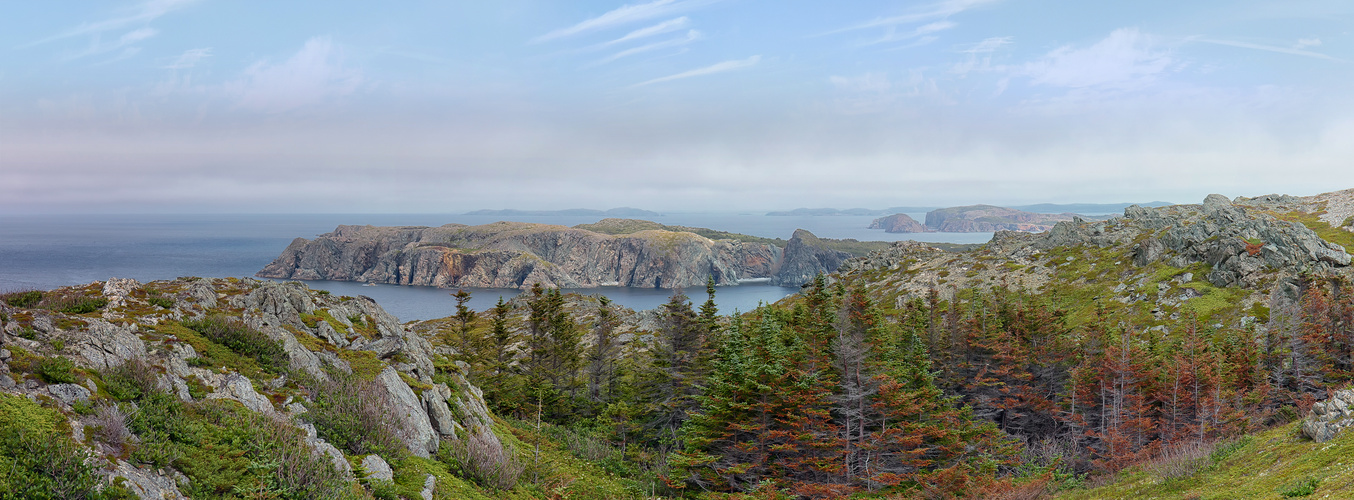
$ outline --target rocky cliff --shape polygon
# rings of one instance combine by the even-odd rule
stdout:
[[[106,478],[106,484],[144,498],[184,498],[185,493],[217,491],[219,481],[240,491],[266,486],[310,499],[355,490],[347,485],[366,475],[399,468],[403,456],[432,457],[440,448],[474,438],[477,444],[502,449],[479,391],[454,366],[438,360],[428,340],[401,325],[370,298],[333,296],[295,284],[231,279],[186,279],[145,283],[121,279],[33,294],[31,301],[8,293],[0,308],[0,405],[23,407],[23,398],[44,403],[45,408],[30,410],[64,421],[80,448],[68,452],[85,455],[92,474]],[[431,499],[438,488],[435,475],[420,473],[410,480],[415,494]],[[364,443],[373,434],[390,435],[389,444]]]
[[[438,227],[398,227],[342,226],[313,240],[295,239],[276,260],[257,273],[261,277],[309,280],[319,279],[447,287],[526,287],[534,283],[565,288],[608,286],[671,288],[702,285],[711,276],[719,285],[732,285],[746,279],[770,279],[773,283],[797,285],[803,272],[834,272],[833,259],[823,259],[813,252],[785,252],[793,243],[797,248],[823,243],[791,240],[784,249],[769,243],[731,239],[711,239],[692,232],[661,229],[644,229],[622,234],[610,234],[577,228],[532,223],[500,222],[478,226],[451,224]]]
[[[919,222],[906,214],[894,214],[873,220],[868,229],[882,229],[889,233],[917,233],[926,232],[927,228]]]

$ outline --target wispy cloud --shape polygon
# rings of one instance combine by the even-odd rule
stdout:
[[[1193,37],[1187,40],[1197,42],[1243,48],[1266,51],[1314,58],[1345,63],[1350,61],[1323,54],[1306,50],[1301,50],[1301,47],[1320,45],[1320,41],[1315,39],[1315,43],[1304,44],[1303,42],[1312,42],[1312,40],[1300,40],[1298,44],[1299,48],[1290,48],[1237,41],[1213,39],[1202,37]]]
[[[867,42],[865,45],[870,45],[911,40],[921,38],[928,38],[933,41],[935,38],[932,34],[955,27],[958,24],[948,21],[936,21],[899,33],[896,26],[889,26],[885,34],[878,39]]]
[[[930,4],[906,14],[887,17],[881,17],[859,24],[823,33],[824,35],[866,29],[919,23],[941,19],[987,4],[995,3],[1001,0],[946,0],[941,2]]]
[[[147,23],[172,11],[190,4],[197,0],[150,0],[139,5],[128,15],[106,19],[99,21],[84,23],[76,27],[51,36],[19,46],[28,47],[68,38],[89,35],[97,35],[110,31],[117,31],[135,24],[142,24]]]
[[[686,27],[689,23],[689,18],[682,16],[651,26],[635,30],[619,38],[598,45],[604,47],[670,32]]]
[[[1300,49],[1311,46],[1320,46],[1323,42],[1318,38],[1307,38],[1305,39],[1300,39],[1295,43],[1295,47]]]
[[[667,48],[684,46],[702,38],[702,34],[696,30],[689,30],[685,37],[668,40],[644,45],[624,50],[595,62],[589,65],[589,67],[597,66],[606,64],[622,58],[655,50]]]
[[[1038,60],[1025,65],[1022,72],[1036,84],[1075,88],[1097,87],[1123,89],[1144,87],[1174,66],[1175,62],[1169,51],[1161,48],[1151,36],[1140,32],[1135,28],[1122,28],[1114,31],[1104,39],[1088,47],[1080,48],[1065,46],[1055,49]]]
[[[531,40],[536,43],[567,37],[587,32],[604,29],[672,14],[676,12],[711,3],[719,0],[657,0],[647,3],[632,5],[627,4],[613,10],[568,27],[559,29],[542,35]]]
[[[760,61],[761,55],[755,55],[745,59],[726,61],[676,74],[658,78],[639,83],[631,86],[633,88],[659,83],[688,78],[725,72],[748,67],[755,65]]]
[[[328,37],[314,37],[307,41],[299,51],[287,60],[277,63],[260,61],[247,68],[241,78],[224,86],[226,93],[236,98],[240,107],[257,111],[280,112],[320,103],[334,97],[351,94],[362,84],[363,78],[360,72],[345,65],[341,51]]]
[[[140,28],[123,34],[114,41],[105,43],[99,34],[94,35],[89,44],[85,49],[70,53],[61,57],[65,60],[70,60],[82,58],[88,56],[104,54],[122,49],[122,55],[113,60],[124,59],[140,51],[139,47],[132,47],[136,43],[156,36],[159,32],[152,28]]]
[[[197,48],[187,50],[164,65],[162,68],[169,69],[187,69],[195,67],[201,60],[211,56],[211,48]]]
[[[952,72],[964,75],[976,71],[985,71],[1003,68],[994,68],[991,62],[992,54],[1003,47],[1012,44],[1013,37],[991,37],[970,45],[960,50],[961,53],[967,54],[966,60],[951,67]]]

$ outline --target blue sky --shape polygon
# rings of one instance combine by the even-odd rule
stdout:
[[[1275,192],[1303,195],[1354,187],[1354,1],[1109,2],[990,0],[859,2],[739,0],[412,2],[282,2],[161,0],[145,2],[7,2],[0,4],[0,211],[455,212],[484,208],[637,207],[667,211],[1048,202],[1199,201],[1208,193],[1252,196]]]

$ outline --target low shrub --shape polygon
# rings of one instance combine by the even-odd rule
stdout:
[[[122,401],[136,400],[155,391],[157,387],[158,373],[152,365],[139,358],[133,358],[116,367],[103,371],[101,377],[104,383],[104,388],[112,398]]]
[[[213,315],[199,320],[182,322],[184,326],[202,335],[208,339],[224,346],[242,355],[256,359],[263,370],[276,374],[283,373],[289,367],[289,359],[281,343],[256,330],[248,327],[241,322],[219,315]]]
[[[0,491],[7,498],[44,499],[71,498],[100,499],[113,497],[98,488],[103,481],[97,472],[100,462],[62,432],[59,427],[65,420],[54,411],[42,408],[36,403],[19,396],[0,394]]]
[[[30,308],[38,304],[43,299],[43,292],[35,290],[20,291],[12,292],[0,295],[0,299],[12,307],[26,308]]]
[[[484,433],[474,432],[461,439],[444,439],[440,451],[442,460],[447,464],[451,471],[484,487],[502,491],[514,488],[525,469],[525,464],[520,461],[512,448]]]
[[[65,296],[49,297],[44,301],[43,305],[48,309],[67,314],[85,314],[94,312],[99,310],[106,306],[109,301],[103,297],[73,296]]]
[[[1279,495],[1287,498],[1304,497],[1309,496],[1315,493],[1321,480],[1314,478],[1306,478],[1289,484],[1282,487],[1278,490]]]
[[[147,301],[152,305],[166,309],[174,308],[175,303],[174,299],[157,295],[148,297]]]
[[[1215,450],[1215,444],[1191,442],[1163,448],[1160,456],[1149,464],[1147,468],[1161,478],[1163,482],[1173,481],[1187,478],[1208,467],[1213,463],[1212,456]]]
[[[36,371],[40,378],[44,381],[50,384],[63,383],[75,383],[77,379],[74,371],[75,365],[70,359],[60,356],[44,358],[38,362]]]
[[[134,436],[128,426],[128,422],[134,411],[129,411],[120,405],[104,402],[97,405],[92,416],[86,425],[93,429],[93,436],[99,441],[120,452]]]
[[[311,381],[307,384],[312,401],[304,418],[315,426],[318,435],[337,447],[355,455],[378,454],[387,457],[396,456],[403,447],[400,437],[404,431],[390,418],[393,413],[388,395],[371,380],[364,380],[355,375],[331,369],[328,380]]]

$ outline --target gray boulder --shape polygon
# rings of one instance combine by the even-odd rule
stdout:
[[[91,392],[83,386],[75,384],[62,384],[54,384],[47,386],[47,391],[56,399],[69,406],[77,402],[88,402]]]
[[[393,471],[386,461],[376,454],[372,454],[364,457],[361,463],[362,468],[367,471],[367,477],[374,480],[389,481],[393,481]]]
[[[1303,434],[1317,442],[1324,442],[1334,438],[1341,430],[1354,424],[1354,389],[1337,390],[1326,400],[1315,403],[1301,426]]]
[[[221,377],[217,384],[217,390],[207,395],[205,399],[230,399],[242,403],[246,408],[259,413],[270,414],[275,412],[272,403],[264,396],[255,391],[249,378],[237,373],[230,373]]]
[[[405,432],[399,433],[410,452],[421,457],[429,457],[437,450],[439,441],[437,432],[433,427],[424,406],[416,394],[401,378],[394,368],[386,367],[376,379],[376,385],[387,394],[395,422]]]

